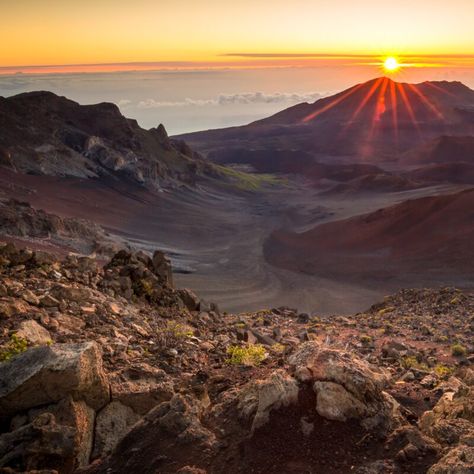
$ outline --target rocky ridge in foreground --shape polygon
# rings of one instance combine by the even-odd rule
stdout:
[[[469,473],[474,471],[474,373],[473,368],[474,294],[450,288],[434,290],[405,290],[353,317],[322,318],[287,308],[276,308],[238,315],[221,314],[216,305],[201,300],[190,291],[174,289],[170,264],[160,251],[151,256],[141,252],[120,251],[102,268],[94,259],[71,255],[61,260],[42,251],[19,250],[9,243],[0,248],[0,423],[0,472],[175,473],[306,473]]]

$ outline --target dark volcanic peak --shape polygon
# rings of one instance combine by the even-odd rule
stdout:
[[[60,176],[72,176],[84,178],[114,176],[127,179],[154,187],[175,181],[193,183],[199,173],[205,174],[209,167],[198,154],[182,144],[177,148],[169,139],[163,125],[151,130],[143,130],[136,121],[124,117],[116,105],[108,103],[83,106],[73,101],[46,91],[37,91],[0,99],[0,164],[26,173]]]
[[[202,152],[213,152],[212,160],[226,161],[225,156],[236,148],[303,151],[307,153],[354,157],[380,161],[397,159],[399,154],[420,145],[441,135],[460,135],[469,136],[474,134],[474,91],[459,82],[436,82],[428,81],[417,84],[396,82],[386,77],[381,77],[359,84],[332,96],[321,99],[312,104],[304,103],[293,106],[265,119],[240,127],[194,133],[182,136],[190,145]]]
[[[300,104],[255,123],[267,123],[292,124],[299,122],[307,123],[330,116],[338,117],[342,114],[348,114],[340,118],[347,122],[364,121],[368,119],[381,120],[385,117],[391,118],[394,111],[398,114],[397,120],[418,122],[440,120],[445,121],[451,117],[445,115],[444,105],[451,106],[474,105],[474,92],[466,86],[459,82],[434,82],[428,81],[418,84],[397,82],[385,77],[380,77],[375,79],[356,85],[333,96],[321,99],[312,104]]]

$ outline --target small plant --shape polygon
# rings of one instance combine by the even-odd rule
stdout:
[[[367,346],[371,344],[372,342],[372,337],[367,335],[361,335],[360,338],[360,342],[365,346]]]
[[[467,354],[467,350],[464,346],[459,343],[457,343],[451,346],[451,352],[453,356],[458,357],[462,357],[466,355]]]
[[[454,368],[441,364],[437,364],[434,368],[434,370],[435,374],[442,378],[446,377],[450,375],[454,372]]]
[[[167,326],[166,331],[170,333],[177,338],[188,338],[193,336],[194,335],[194,331],[188,326],[184,324],[178,323],[174,321],[168,322]]]
[[[151,297],[153,293],[153,286],[150,281],[143,279],[139,281],[139,293],[141,293],[149,297]]]
[[[280,343],[276,343],[271,346],[271,351],[277,354],[282,354],[285,350],[286,346]]]
[[[161,347],[166,348],[173,348],[181,344],[185,340],[193,336],[194,332],[192,328],[185,324],[174,321],[168,321],[166,325],[158,329],[156,336],[156,341]]]
[[[227,353],[229,357],[226,362],[230,364],[235,365],[258,366],[267,356],[265,349],[262,345],[255,344],[250,344],[245,347],[233,345],[227,348]]]
[[[12,334],[8,343],[4,348],[0,350],[0,361],[8,361],[16,355],[20,354],[26,351],[28,346],[28,343],[26,339],[20,337],[16,334]]]
[[[421,362],[414,356],[407,356],[403,357],[401,362],[403,367],[406,369],[414,369],[418,370],[427,371],[429,370],[427,364]]]

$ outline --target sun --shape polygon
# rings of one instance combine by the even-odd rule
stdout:
[[[400,69],[401,65],[395,57],[387,57],[384,62],[383,64],[384,70],[390,73],[391,73],[395,72]]]

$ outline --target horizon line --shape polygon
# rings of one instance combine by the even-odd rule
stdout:
[[[231,52],[219,54],[217,58],[241,58],[248,61],[190,60],[160,61],[140,61],[77,63],[49,64],[0,65],[0,75],[11,75],[53,73],[59,74],[64,73],[81,73],[159,71],[191,70],[236,69],[284,67],[310,67],[316,65],[315,61],[368,60],[381,59],[383,55],[372,54],[312,53],[260,53]],[[420,65],[436,67],[449,66],[474,66],[474,54],[419,54],[412,53],[398,55],[398,57],[411,60],[417,59]],[[462,60],[459,64],[448,63],[444,65],[424,63],[422,59],[455,60]],[[350,66],[373,65],[377,63],[354,63],[344,65]],[[473,62],[466,64],[465,60]]]

